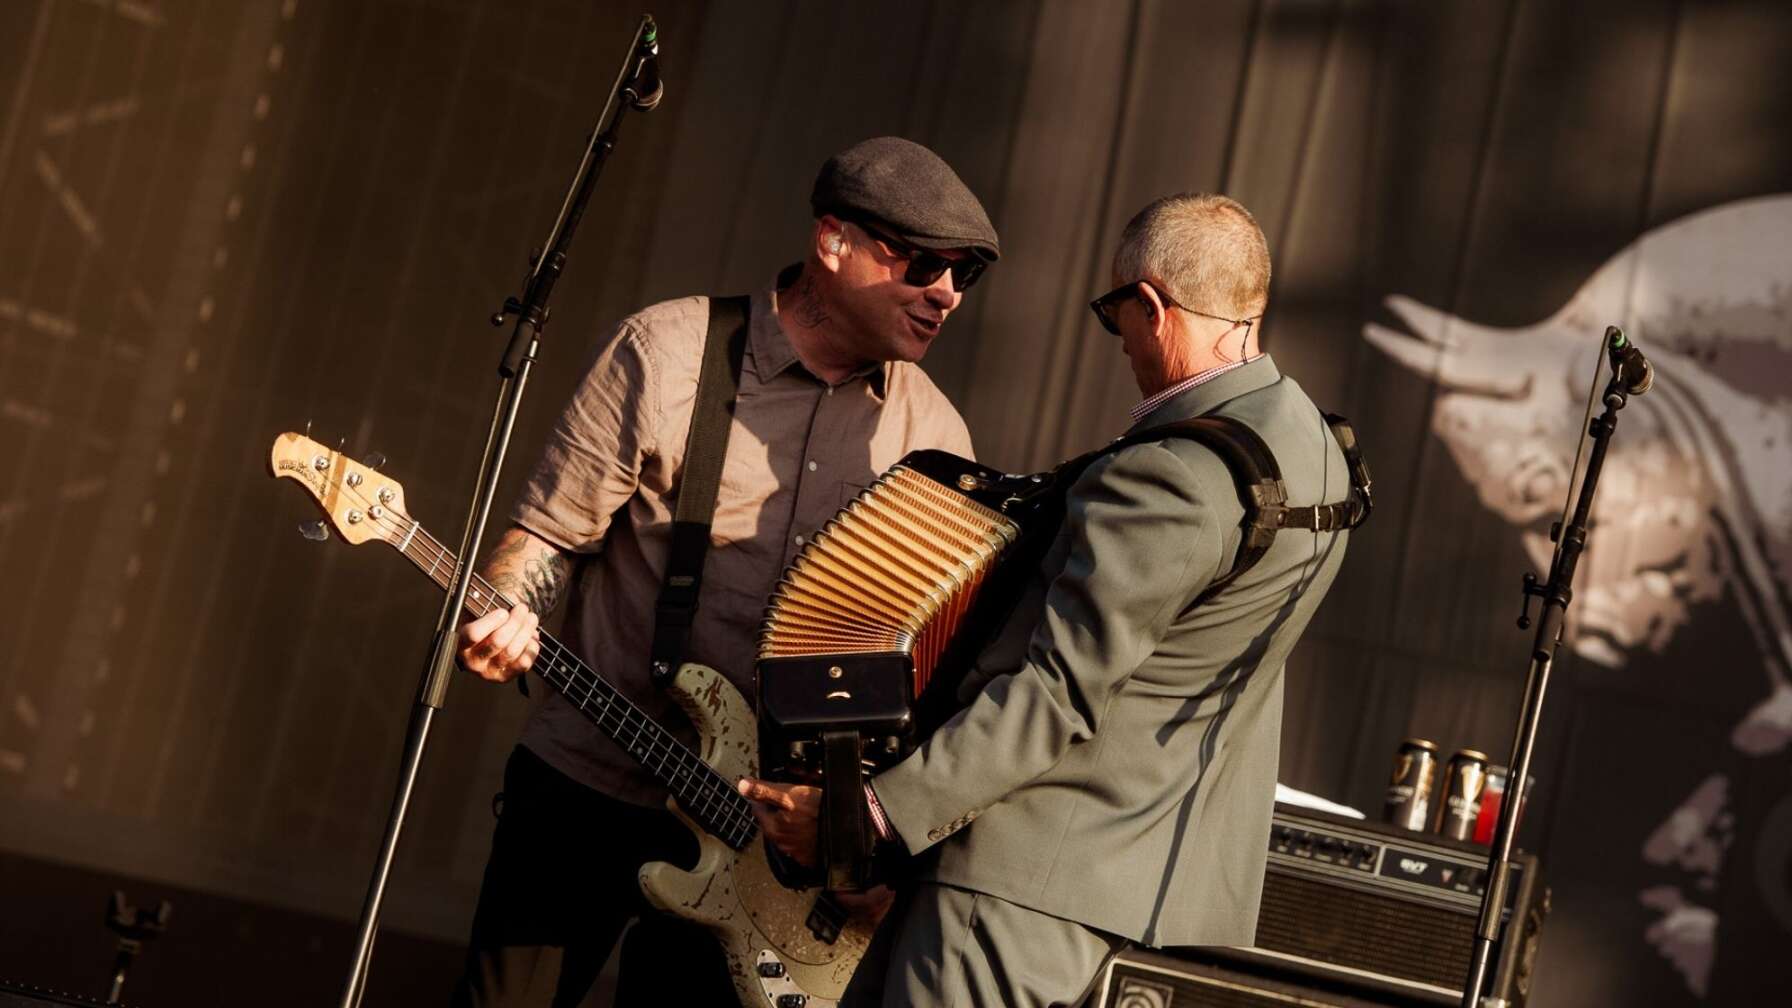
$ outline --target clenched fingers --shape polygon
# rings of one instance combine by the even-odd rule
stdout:
[[[460,633],[460,646],[457,655],[462,665],[475,674],[490,681],[505,682],[526,671],[539,653],[539,618],[524,605],[520,604],[509,610],[495,610],[463,626]]]
[[[813,786],[772,783],[744,777],[738,784],[738,791],[751,801],[753,813],[766,837],[800,864],[811,865],[815,864],[821,790]]]
[[[781,809],[790,810],[795,808],[790,785],[776,785],[751,778],[743,778],[739,783],[739,790],[742,795],[755,802],[763,802]]]

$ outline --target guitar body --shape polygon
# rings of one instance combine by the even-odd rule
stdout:
[[[832,1006],[842,994],[868,943],[876,923],[847,919],[833,943],[821,941],[806,923],[821,888],[788,889],[775,878],[761,838],[756,837],[738,852],[702,829],[672,801],[669,807],[697,836],[700,856],[689,872],[662,861],[642,866],[638,880],[649,902],[663,911],[699,923],[711,931],[722,945],[741,1005],[777,1008],[780,995],[804,995],[806,1008]],[[669,690],[700,733],[700,758],[728,780],[757,774],[757,723],[741,693],[714,669],[688,663],[680,668]]]

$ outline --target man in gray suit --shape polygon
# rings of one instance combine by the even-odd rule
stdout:
[[[1284,662],[1338,571],[1347,533],[1284,529],[1256,565],[1198,605],[1195,601],[1233,568],[1245,513],[1231,471],[1215,452],[1187,438],[1168,437],[1115,450],[1090,466],[1070,489],[1066,519],[1037,587],[980,660],[961,693],[968,705],[901,763],[872,780],[872,815],[880,831],[921,857],[921,873],[862,964],[844,1003],[900,1005],[1070,1005],[1084,997],[1107,958],[1131,941],[1149,945],[1250,944],[1255,934],[1278,762]],[[1242,420],[1264,440],[1280,465],[1291,507],[1341,501],[1349,491],[1345,460],[1319,409],[1259,348],[1255,323],[1266,308],[1270,265],[1263,234],[1245,207],[1220,195],[1178,195],[1146,206],[1127,226],[1112,266],[1118,288],[1091,305],[1128,354],[1142,395],[1132,432],[1212,413]],[[798,859],[813,860],[817,789],[747,780],[741,790],[756,801],[767,836]]]

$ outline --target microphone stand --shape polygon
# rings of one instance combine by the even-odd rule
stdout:
[[[1541,607],[1506,785],[1495,832],[1467,985],[1463,989],[1460,1008],[1477,1008],[1489,968],[1493,943],[1499,937],[1511,875],[1510,859],[1518,815],[1524,800],[1545,691],[1572,593],[1572,584],[1588,535],[1588,523],[1597,484],[1610,441],[1617,427],[1617,413],[1626,405],[1629,396],[1647,390],[1648,372],[1631,377],[1629,365],[1616,366],[1603,394],[1604,412],[1588,425],[1593,442],[1572,519],[1553,530],[1559,543],[1548,581],[1540,585],[1534,573],[1523,574],[1523,603],[1518,628],[1528,628],[1530,598],[1541,598]],[[1504,1008],[1506,1001],[1489,999],[1487,1008]],[[1623,346],[1621,333],[1614,341]]]
[[[358,1008],[363,995],[384,891],[434,715],[445,703],[447,689],[454,672],[457,631],[484,525],[487,520],[526,381],[538,351],[540,334],[549,317],[549,297],[566,264],[566,253],[607,158],[615,146],[618,128],[627,108],[647,110],[658,104],[663,90],[657,80],[657,30],[651,15],[643,15],[574,179],[543,249],[532,257],[522,298],[509,297],[490,321],[498,327],[511,315],[516,322],[499,366],[500,390],[461,540],[456,576],[444,600],[408,728],[397,788],[361,915],[354,962],[343,989],[340,1008]]]

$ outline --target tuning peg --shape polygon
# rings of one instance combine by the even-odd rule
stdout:
[[[299,523],[298,530],[302,537],[308,540],[317,541],[326,541],[329,537],[329,532],[326,523],[320,519]]]
[[[308,440],[311,436],[313,423],[311,419],[307,419],[305,426],[305,436]]]
[[[363,459],[363,464],[371,468],[378,469],[383,468],[388,460],[382,452],[374,451],[367,454]]]

